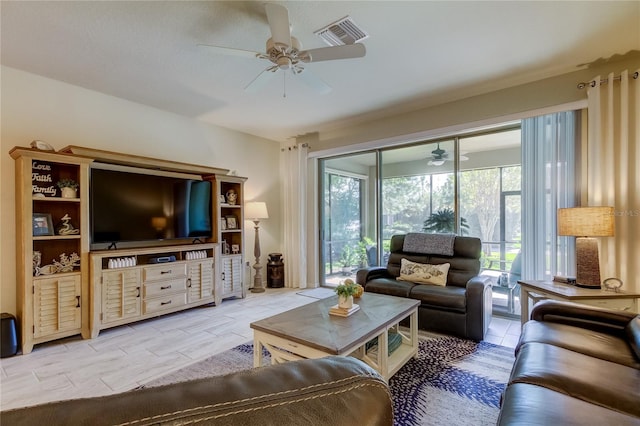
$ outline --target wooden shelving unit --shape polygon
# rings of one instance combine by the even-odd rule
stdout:
[[[247,179],[242,177],[223,175],[216,175],[211,177],[218,196],[214,199],[215,223],[214,230],[216,241],[220,243],[222,252],[221,263],[222,298],[237,297],[245,297],[246,293],[244,282],[244,255],[245,251],[244,244],[244,183]]]
[[[225,175],[229,170],[98,150],[70,145],[58,152],[19,147],[12,148],[10,154],[15,161],[16,185],[17,314],[20,325],[22,354],[30,353],[35,344],[78,334],[85,338],[97,337],[99,330],[204,304],[220,304],[224,298],[245,296],[244,279],[244,178]],[[89,185],[90,168],[93,162],[116,164],[160,171],[196,174],[212,182],[212,236],[203,237],[200,244],[168,246],[164,245],[116,250],[90,252],[90,214]],[[63,198],[56,184],[60,179],[72,179],[80,185],[74,198]],[[80,257],[75,266],[62,271],[53,264],[61,260],[61,255],[70,256],[74,253]],[[66,214],[77,233],[59,233]],[[169,255],[176,259],[161,265],[151,264],[153,257]],[[124,257],[135,258],[135,264],[115,265]]]
[[[81,333],[84,338],[90,337],[89,318],[88,256],[89,252],[88,176],[91,159],[69,155],[24,148],[15,148],[9,153],[15,161],[16,185],[17,267],[17,314],[20,322],[22,354],[30,353],[36,344]],[[60,261],[60,254],[70,255],[75,252],[80,258],[77,266],[68,272],[49,273],[54,261]],[[79,185],[76,198],[61,198],[56,182],[64,178],[74,179]],[[80,233],[73,235],[59,235],[56,228],[66,214],[71,218],[71,223]],[[34,220],[34,215],[42,218],[44,214],[50,218],[50,222]],[[39,259],[39,266],[34,263],[34,257]],[[47,235],[33,235],[44,231]]]

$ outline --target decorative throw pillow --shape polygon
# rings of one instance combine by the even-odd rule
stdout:
[[[400,275],[397,279],[416,283],[437,285],[442,286],[446,286],[448,271],[451,265],[448,263],[435,265],[412,262],[403,258],[401,261]]]

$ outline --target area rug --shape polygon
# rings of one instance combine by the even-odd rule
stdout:
[[[420,332],[418,357],[411,360],[394,375],[389,382],[394,403],[394,426],[430,425],[495,425],[498,417],[500,396],[508,379],[514,358],[513,349],[484,342],[478,343],[453,337]],[[252,368],[253,362],[253,344],[247,343],[234,348],[149,382],[143,387],[151,387],[193,379],[214,376]]]

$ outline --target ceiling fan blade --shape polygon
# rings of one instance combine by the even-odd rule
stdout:
[[[244,91],[248,93],[254,93],[258,91],[264,87],[273,77],[278,70],[279,70],[279,66],[270,66],[264,70],[245,87]]]
[[[198,44],[198,46],[212,53],[217,54],[236,56],[250,58],[268,59],[269,57],[262,53],[258,52],[239,49],[210,45]]]
[[[313,49],[300,52],[298,57],[305,63],[330,60],[349,59],[353,58],[364,57],[366,53],[366,49],[364,45],[359,43],[354,44]]]
[[[298,66],[298,67],[292,69],[293,74],[297,76],[299,79],[310,87],[315,91],[321,94],[326,94],[332,91],[331,87],[321,79],[314,74],[303,68]]]
[[[271,31],[272,39],[274,43],[284,45],[288,47],[291,46],[291,38],[289,18],[287,8],[281,5],[273,3],[267,3],[265,6],[267,17]]]

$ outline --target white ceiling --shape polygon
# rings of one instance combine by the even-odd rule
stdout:
[[[214,55],[196,46],[202,43],[262,51],[270,34],[262,2],[181,1],[169,2],[141,1],[1,1],[1,64],[236,130],[276,140],[316,131],[324,131],[356,122],[499,89],[572,71],[593,61],[640,49],[640,2],[554,2],[306,1],[276,2],[287,6],[293,33],[308,49],[326,46],[313,32],[349,14],[371,36],[363,42],[368,50],[365,58],[308,64],[307,68],[334,88],[330,94],[320,95],[289,75],[286,84],[287,98],[283,98],[283,80],[277,77],[260,93],[248,94],[242,89],[270,63],[261,60]]]

